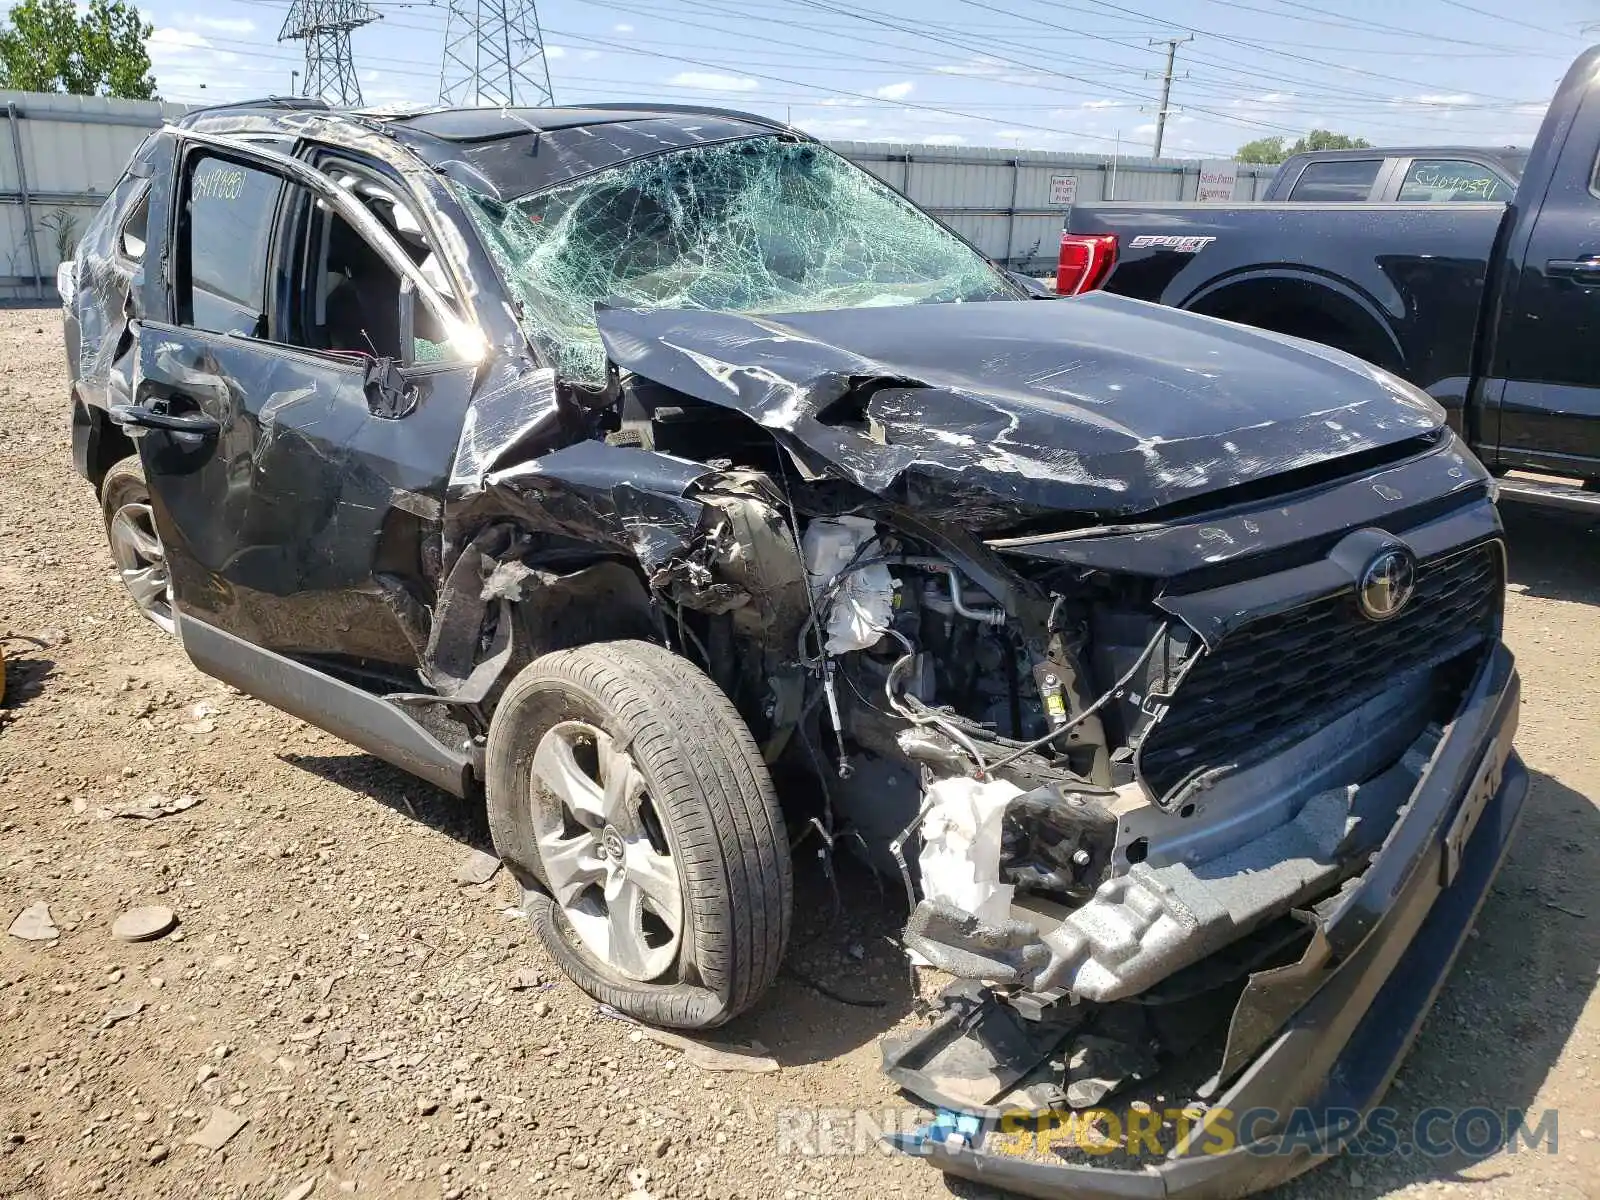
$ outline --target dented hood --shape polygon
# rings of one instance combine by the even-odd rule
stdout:
[[[756,316],[698,310],[601,309],[596,316],[608,355],[618,367],[701,400],[741,411],[773,431],[807,467],[821,474],[838,474],[891,499],[966,517],[973,525],[1063,509],[1117,518],[1342,456],[1390,445],[1441,427],[1445,414],[1424,393],[1346,354],[1297,340],[1104,293],[1066,300],[917,305]]]

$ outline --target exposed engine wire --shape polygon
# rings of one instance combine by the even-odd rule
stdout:
[[[893,628],[885,631],[900,642],[906,653],[892,665],[885,680],[885,696],[893,711],[909,722],[919,726],[932,726],[938,729],[968,753],[977,765],[979,778],[988,778],[989,769],[983,756],[971,739],[953,722],[942,715],[924,707],[919,710],[904,702],[895,694],[895,686],[910,663],[914,661],[917,651],[908,638]]]
[[[686,623],[681,606],[667,599],[658,592],[657,597],[659,603],[668,610],[673,617],[682,644],[692,643],[699,654],[708,673],[712,670],[712,658],[703,642]]]
[[[991,770],[996,770],[1035,750],[1039,749],[1074,728],[1121,694],[1136,673],[1143,667],[1170,629],[1170,622],[1164,622],[1127,671],[1102,695],[1070,720],[1041,737],[1015,750],[992,765]]]

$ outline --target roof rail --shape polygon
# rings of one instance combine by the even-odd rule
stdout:
[[[181,125],[193,117],[240,110],[266,109],[330,111],[331,107],[327,102],[318,97],[279,96],[274,95],[250,100],[224,103],[190,110],[177,123]]]
[[[601,111],[630,111],[642,113],[656,112],[676,114],[712,116],[737,119],[772,129],[789,130],[791,126],[771,118],[737,110],[706,106],[665,103],[659,104],[647,102],[619,103],[586,103],[570,106],[581,109]]]

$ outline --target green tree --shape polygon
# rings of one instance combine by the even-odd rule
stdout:
[[[0,27],[0,88],[17,90],[146,99],[156,98],[150,60],[145,45],[153,28],[128,0],[92,0],[81,16],[71,0],[20,0]]]
[[[1271,165],[1280,163],[1292,155],[1315,151],[1369,148],[1371,143],[1364,139],[1321,129],[1315,129],[1288,146],[1283,136],[1264,137],[1247,143],[1240,147],[1234,156],[1241,163]]]
[[[1315,128],[1311,133],[1297,140],[1288,153],[1297,154],[1312,151],[1319,151],[1369,148],[1372,144],[1364,139]]]
[[[1289,155],[1285,147],[1285,140],[1281,135],[1256,139],[1241,146],[1235,153],[1235,159],[1241,163],[1270,165],[1280,163]]]

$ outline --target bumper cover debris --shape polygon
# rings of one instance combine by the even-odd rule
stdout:
[[[1079,1088],[1073,1097],[1072,1055],[1052,1061],[1087,1040],[1080,1034],[1117,1007],[1056,1005],[1032,1020],[993,992],[958,989],[943,1020],[909,1043],[885,1045],[885,1070],[897,1084],[935,1106],[968,1118],[885,1139],[894,1148],[956,1175],[1029,1196],[1158,1197],[1241,1195],[1287,1180],[1337,1152],[1349,1135],[1348,1113],[1365,1113],[1381,1098],[1431,1005],[1512,842],[1528,789],[1527,773],[1510,747],[1521,697],[1510,651],[1498,645],[1483,663],[1460,710],[1437,745],[1371,864],[1314,912],[1314,930],[1299,963],[1253,974],[1236,1003],[1218,1073],[1193,1089],[1193,1121],[1157,1155],[1121,1158],[1122,1168],[1102,1163],[1052,1139],[1063,1110],[1098,1102],[1105,1094]],[[1326,1139],[1283,1136],[1295,1109],[1309,1110]],[[1149,1064],[1112,1058],[1112,1086],[1145,1076]],[[1232,1124],[1245,1112],[1254,1115],[1249,1128]]]

